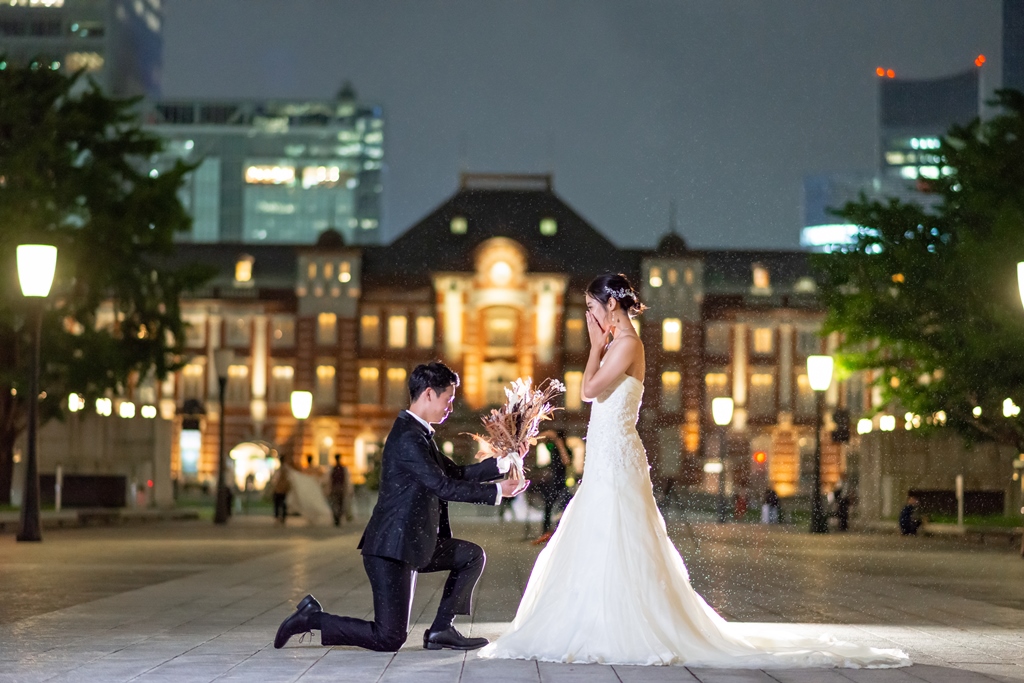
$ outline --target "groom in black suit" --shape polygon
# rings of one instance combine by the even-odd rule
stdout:
[[[424,636],[424,648],[470,650],[487,645],[485,638],[466,638],[453,625],[456,614],[470,614],[472,594],[485,566],[485,554],[478,545],[452,537],[448,513],[448,501],[498,505],[503,497],[513,497],[529,484],[502,478],[511,465],[506,457],[490,458],[471,466],[460,467],[440,452],[432,438],[434,430],[431,425],[443,422],[449,415],[459,381],[458,375],[439,361],[415,367],[409,378],[410,408],[399,415],[385,443],[382,459],[379,498],[359,545],[374,599],[374,622],[325,613],[314,597],[308,594],[279,628],[273,646],[281,649],[291,636],[318,629],[324,646],[351,645],[378,651],[397,651],[406,641],[416,575],[421,572],[449,571],[437,615]]]

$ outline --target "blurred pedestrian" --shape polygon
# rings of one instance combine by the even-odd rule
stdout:
[[[834,491],[835,505],[835,512],[838,524],[838,531],[847,531],[849,526],[850,497],[846,492],[844,487],[841,482]]]
[[[564,432],[551,430],[542,435],[547,437],[555,452],[548,467],[544,470],[538,487],[544,499],[544,510],[542,524],[542,534],[534,543],[543,543],[550,539],[552,532],[552,523],[553,513],[565,507],[571,497],[566,481],[568,467],[571,461],[565,442]]]
[[[738,491],[734,496],[734,520],[738,522],[742,522],[746,515],[748,507],[748,501],[746,493],[743,491]]]
[[[772,487],[765,490],[761,513],[761,522],[767,524],[782,524],[781,502],[779,496]]]
[[[287,515],[287,496],[291,489],[291,483],[287,471],[291,466],[289,459],[282,454],[280,459],[281,464],[274,476],[272,482],[274,513],[275,520],[282,524],[285,523]]]
[[[334,456],[335,464],[330,473],[330,502],[335,526],[339,526],[342,518],[348,521],[352,520],[350,496],[350,476],[348,468],[342,463],[340,453]]]
[[[918,513],[919,500],[913,496],[908,496],[906,504],[900,512],[898,523],[902,535],[916,535],[923,522]]]

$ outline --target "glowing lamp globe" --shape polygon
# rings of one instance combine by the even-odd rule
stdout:
[[[732,420],[734,408],[734,402],[732,398],[728,397],[717,397],[712,400],[712,413],[713,419],[716,425],[723,426],[728,425]]]
[[[1022,301],[1022,304],[1024,304],[1024,262],[1020,262],[1017,264],[1018,284],[1019,290]]]
[[[832,380],[834,361],[831,356],[823,355],[813,355],[808,357],[807,362],[807,370],[809,383],[813,391],[824,391],[828,389]]]
[[[51,287],[54,275],[57,255],[57,247],[49,245],[18,245],[17,250],[17,264],[20,284],[24,297],[47,297]]]
[[[308,418],[311,412],[313,396],[311,392],[307,391],[293,391],[291,394],[291,408],[293,416],[297,419],[302,420]]]

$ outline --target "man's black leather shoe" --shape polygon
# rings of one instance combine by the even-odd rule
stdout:
[[[424,634],[424,648],[430,650],[450,649],[457,650],[474,650],[487,645],[489,641],[485,638],[468,638],[460,634],[453,626],[443,630],[434,632],[428,629]]]
[[[297,604],[295,612],[281,623],[274,640],[274,647],[278,649],[282,648],[292,636],[302,633],[311,632],[311,628],[309,624],[311,615],[322,612],[321,604],[311,595],[307,595]]]

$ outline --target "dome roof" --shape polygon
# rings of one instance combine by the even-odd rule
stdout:
[[[680,256],[684,255],[688,252],[688,248],[683,238],[674,231],[663,236],[659,242],[656,250],[659,256]]]
[[[344,248],[345,244],[343,236],[335,229],[329,228],[320,234],[315,244],[319,248]]]

